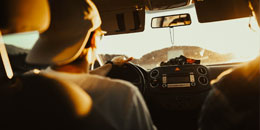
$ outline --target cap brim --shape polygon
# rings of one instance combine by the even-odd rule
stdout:
[[[87,40],[89,39],[90,31],[87,31],[82,34],[78,36],[74,37],[63,35],[58,36],[54,37],[50,37],[47,35],[41,35],[39,39],[34,46],[26,58],[27,63],[38,64],[47,64],[51,65],[53,64],[57,65],[66,64],[76,59],[80,54],[84,48],[84,42],[86,45]]]

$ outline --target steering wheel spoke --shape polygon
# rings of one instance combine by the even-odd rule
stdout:
[[[113,65],[112,69],[110,71],[107,75],[107,77],[118,79],[120,79],[125,80],[130,82],[138,88],[143,95],[145,91],[145,79],[144,75],[140,69],[135,65],[131,63],[128,62],[120,66],[116,65]]]

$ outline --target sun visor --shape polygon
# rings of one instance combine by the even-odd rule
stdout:
[[[195,4],[197,15],[199,22],[204,23],[208,22],[212,22],[226,20],[234,19],[239,18],[248,17],[252,15],[250,10],[248,1],[246,0],[195,0]]]
[[[102,21],[102,30],[107,31],[106,35],[121,34],[129,33],[140,32],[144,31],[145,17],[145,2],[142,0],[107,0],[103,1],[97,0],[93,0],[93,1],[96,5],[99,11]]]
[[[181,7],[186,6],[190,4],[192,0],[146,0],[146,4],[149,10],[159,10],[168,9]]]
[[[50,20],[49,8],[48,1],[46,0],[1,0],[0,3],[0,30],[1,30],[3,34],[14,33],[23,32],[34,31],[38,31],[42,32],[46,30],[48,28]]]

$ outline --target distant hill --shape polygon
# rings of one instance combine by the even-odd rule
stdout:
[[[171,51],[182,51],[184,56],[189,57],[187,58],[201,59],[203,63],[218,62],[224,62],[229,60],[232,59],[232,54],[221,54],[211,51],[199,47],[193,46],[176,46],[172,47],[166,48],[159,50],[153,51],[145,55],[140,58],[140,62],[145,61],[147,62],[145,63],[150,63],[158,60],[159,61],[166,61],[168,58],[168,52]],[[175,57],[170,57],[173,58]]]
[[[6,45],[6,47],[8,54],[11,65],[13,70],[15,74],[21,74],[27,71],[31,70],[35,68],[41,69],[46,67],[47,66],[41,65],[37,65],[27,64],[25,61],[25,59],[29,51],[30,50],[21,48],[11,45]],[[5,73],[3,64],[1,58],[0,59],[0,77],[6,76],[5,75]]]
[[[26,54],[30,51],[28,49],[24,49],[19,47],[17,47],[13,45],[4,44],[6,45],[6,47],[8,54],[9,54],[13,55],[26,53]]]
[[[140,65],[146,68],[154,68],[152,67],[157,66],[163,61],[167,61],[169,59],[174,58],[176,57],[168,57],[168,52],[181,51],[182,51],[183,55],[189,58],[197,59],[201,60],[201,64],[223,63],[228,61],[232,59],[234,55],[230,54],[222,54],[208,50],[199,47],[193,46],[173,46],[175,47],[170,47],[158,50],[153,51],[144,55],[139,59],[134,59],[132,62],[136,64]],[[122,56],[120,55],[112,55],[106,54],[101,56],[106,60],[104,61],[111,60],[113,57],[118,56]]]
[[[127,58],[130,58],[128,56],[120,54],[102,54],[100,55],[105,62],[108,61],[112,60],[113,58],[119,56],[123,56]]]

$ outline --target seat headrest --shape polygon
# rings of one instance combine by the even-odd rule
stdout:
[[[1,0],[0,3],[0,30],[1,30],[3,34],[32,31],[37,31],[37,30],[41,32],[45,31],[48,27],[50,22],[50,12],[48,2],[47,0]]]

